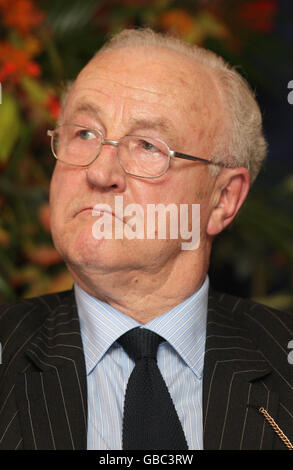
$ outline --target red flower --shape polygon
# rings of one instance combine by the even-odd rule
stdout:
[[[0,82],[2,82],[6,81],[9,77],[14,75],[16,73],[17,69],[17,68],[16,64],[10,62],[6,62],[0,70]]]
[[[277,0],[257,0],[253,1],[250,1],[243,4],[238,8],[238,14],[241,19],[242,24],[246,27],[253,30],[261,32],[269,32],[273,29],[276,14],[278,8],[277,4]]]
[[[7,26],[15,29],[22,34],[27,34],[35,27],[44,22],[44,14],[35,7],[34,3],[30,0],[0,0],[0,12],[3,19],[3,23]]]
[[[40,66],[36,63],[32,61],[28,62],[26,70],[26,71],[29,76],[36,77],[40,75],[41,71]]]
[[[57,119],[59,115],[61,106],[60,104],[60,100],[54,94],[50,94],[45,103],[45,107],[47,108],[54,119]]]
[[[9,79],[11,79],[16,82],[17,82],[22,75],[27,75],[35,77],[40,75],[41,70],[39,65],[35,62],[31,60],[27,52],[21,49],[16,48],[8,43],[2,42],[0,45],[0,82],[3,82]]]

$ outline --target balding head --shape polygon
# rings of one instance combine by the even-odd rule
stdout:
[[[230,164],[235,164],[248,168],[250,172],[251,183],[255,180],[267,152],[267,146],[263,134],[261,113],[252,91],[246,80],[232,67],[219,56],[212,52],[196,45],[189,44],[178,38],[154,32],[148,28],[137,30],[131,29],[123,31],[116,35],[97,52],[96,57],[108,51],[128,47],[137,48],[142,46],[169,49],[187,56],[199,66],[205,67],[211,80],[221,96],[224,109],[224,117],[228,118],[222,125],[214,141],[214,156],[218,159]],[[193,88],[196,94],[197,88],[196,77],[194,77]],[[225,130],[224,135],[222,127],[225,123]]]

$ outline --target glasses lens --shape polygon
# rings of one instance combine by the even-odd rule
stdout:
[[[156,177],[162,175],[167,171],[169,164],[169,150],[166,144],[160,140],[153,138],[137,136],[127,136],[120,140],[119,149],[119,156],[121,164],[126,171],[134,175],[144,177]]]
[[[95,158],[99,151],[102,139],[96,131],[76,125],[64,125],[56,128],[52,141],[52,149],[56,158],[66,163],[74,165],[86,165],[92,162]]]

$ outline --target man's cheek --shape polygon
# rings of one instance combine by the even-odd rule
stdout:
[[[62,207],[66,207],[68,205],[68,201],[72,200],[75,190],[74,188],[79,187],[74,181],[64,177],[63,172],[59,171],[56,166],[51,181],[50,188],[50,192],[49,199],[52,210],[56,210]]]
[[[49,199],[50,205],[51,207],[55,205],[55,201],[57,198],[57,196],[60,191],[60,184],[58,176],[58,172],[56,170],[56,166],[51,179],[49,194]]]

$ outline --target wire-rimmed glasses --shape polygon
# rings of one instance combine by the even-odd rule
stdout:
[[[64,124],[59,126],[54,130],[48,130],[47,133],[51,138],[51,146],[54,157],[58,160],[69,165],[80,167],[86,167],[92,164],[100,154],[103,145],[112,145],[116,147],[119,161],[121,166],[126,173],[130,175],[142,178],[157,178],[162,176],[169,170],[171,157],[174,157],[224,166],[224,163],[180,153],[170,149],[168,145],[161,139],[152,137],[136,135],[127,135],[118,140],[113,140],[105,139],[101,131],[76,124]]]

